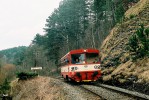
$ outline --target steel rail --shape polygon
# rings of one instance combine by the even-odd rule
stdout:
[[[93,94],[94,95],[98,96],[100,99],[101,100],[107,100],[104,98],[100,95],[95,92],[93,92],[93,91],[86,88],[80,85],[79,86],[79,87]]]
[[[126,95],[130,97],[130,96],[136,98],[140,100],[140,99],[143,100],[149,100],[149,95],[148,95],[141,93],[133,91],[132,91],[125,89],[117,87],[104,84],[95,83],[93,86],[96,86],[104,88],[118,92]],[[86,90],[100,97],[101,98],[103,99],[101,100],[106,100],[98,94],[80,85],[79,85],[81,88]],[[62,80],[62,78],[58,77],[56,78]],[[69,83],[70,85],[70,82]]]
[[[138,98],[136,99],[140,99],[143,100],[141,99],[145,100],[149,100],[149,95],[148,95],[141,93],[133,91],[132,91],[125,89],[113,86],[102,84],[94,84],[97,86],[105,88],[119,92],[120,92],[127,95],[134,97]]]

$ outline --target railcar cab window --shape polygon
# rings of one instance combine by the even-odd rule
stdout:
[[[89,63],[99,63],[100,62],[98,53],[86,53],[86,62]]]
[[[85,54],[72,54],[71,56],[71,60],[72,62],[70,63],[75,64],[84,64],[85,62]]]

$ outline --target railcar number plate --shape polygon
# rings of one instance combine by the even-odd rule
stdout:
[[[95,65],[94,68],[96,69],[100,69],[100,65]]]
[[[71,71],[79,70],[78,69],[78,67],[71,67]]]

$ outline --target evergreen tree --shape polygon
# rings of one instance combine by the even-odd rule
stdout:
[[[149,29],[147,28],[146,30],[142,24],[141,26],[132,37],[130,37],[128,45],[129,45],[129,52],[130,50],[131,54],[133,57],[132,57],[134,60],[138,58],[142,58],[146,56],[149,56]]]
[[[121,2],[118,3],[120,3],[116,8],[115,13],[117,23],[118,22],[121,20],[124,15],[125,12],[122,0]]]

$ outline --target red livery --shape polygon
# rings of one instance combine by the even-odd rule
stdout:
[[[61,73],[62,77],[63,77],[67,80],[73,80],[77,82],[87,82],[94,81],[98,80],[101,75],[100,65],[99,54],[99,50],[95,49],[79,49],[77,50],[72,50],[66,54],[66,55],[62,57],[60,61],[61,63]]]

